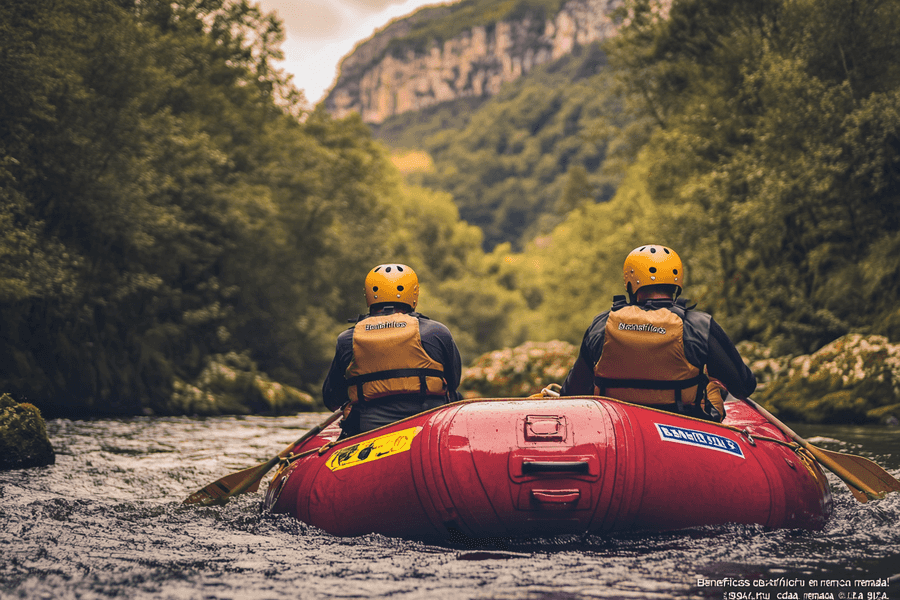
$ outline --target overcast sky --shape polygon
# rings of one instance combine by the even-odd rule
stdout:
[[[319,101],[334,82],[339,61],[352,50],[355,45],[395,18],[409,14],[422,6],[446,3],[449,0],[257,0],[265,12],[276,11],[286,27],[286,39],[282,46],[286,60],[278,65],[294,76],[294,84],[303,91],[312,105]]]

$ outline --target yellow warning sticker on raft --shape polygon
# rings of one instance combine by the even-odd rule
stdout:
[[[327,465],[331,472],[371,462],[390,456],[402,453],[410,450],[413,439],[423,427],[417,426],[376,437],[336,451],[328,460]]]

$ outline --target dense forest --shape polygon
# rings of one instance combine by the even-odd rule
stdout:
[[[517,275],[502,279],[525,296],[536,313],[528,338],[577,340],[583,325],[619,291],[621,257],[649,239],[678,248],[689,266],[688,294],[717,316],[735,338],[759,341],[781,354],[812,351],[851,330],[900,338],[900,312],[897,308],[900,228],[900,42],[893,32],[900,21],[900,5],[894,2],[684,0],[673,2],[669,13],[653,1],[635,0],[620,10],[621,33],[602,47],[607,66],[591,73],[598,60],[593,49],[533,71],[463,119],[450,105],[423,115],[399,115],[380,126],[375,133],[397,147],[410,148],[416,135],[434,163],[431,169],[411,175],[411,180],[452,193],[464,218],[483,227],[487,249],[508,241]]]
[[[170,399],[176,381],[192,381],[213,357],[238,352],[275,380],[315,393],[330,359],[336,334],[365,307],[361,284],[366,271],[380,261],[403,260],[416,266],[423,283],[423,311],[431,305],[460,332],[458,341],[467,354],[502,344],[508,292],[476,284],[483,277],[478,229],[461,222],[449,196],[406,186],[358,117],[339,121],[309,108],[285,76],[272,68],[283,32],[280,22],[245,1],[64,0],[56,3],[0,3],[0,72],[4,81],[0,102],[0,232],[0,388],[38,405],[47,414],[174,412]]]
[[[508,241],[516,251],[521,251],[525,242],[551,230],[569,212],[583,203],[610,200],[622,171],[611,167],[615,157],[607,157],[610,130],[623,128],[627,118],[614,91],[605,56],[598,44],[578,48],[571,54],[536,69],[506,86],[500,95],[470,110],[476,99],[466,99],[424,110],[400,114],[373,128],[376,137],[397,148],[418,148],[426,151],[434,162],[434,169],[410,175],[409,180],[429,188],[446,191],[453,196],[463,220],[482,228],[486,251]]]
[[[178,413],[171,391],[180,382],[193,382],[215,357],[238,354],[251,369],[317,396],[338,332],[365,306],[360,282],[377,262],[402,261],[416,268],[422,283],[421,311],[449,325],[468,363],[484,352],[530,340],[578,341],[591,318],[621,289],[621,261],[631,248],[650,241],[675,246],[687,263],[687,294],[716,316],[735,340],[755,340],[783,353],[808,352],[852,330],[900,339],[900,18],[896,0],[676,0],[667,16],[650,1],[629,2],[621,14],[621,34],[601,48],[589,48],[514,84],[463,119],[450,115],[457,128],[424,136],[421,148],[433,153],[435,170],[403,177],[389,160],[389,152],[357,117],[338,120],[309,105],[287,76],[273,67],[283,35],[281,22],[245,0],[61,0],[55,3],[0,2],[0,390],[35,403],[48,415]]]

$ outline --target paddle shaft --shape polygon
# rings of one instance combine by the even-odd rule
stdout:
[[[246,478],[220,500],[224,503],[233,496],[241,494],[245,491],[261,478],[285,456],[289,454],[291,450],[299,446],[306,441],[317,435],[329,425],[342,416],[343,407],[334,412],[324,421],[314,427],[300,438],[274,457],[262,465],[252,474]]]
[[[344,407],[342,406],[321,423],[314,427],[271,459],[261,465],[230,474],[202,488],[183,501],[184,504],[192,504],[199,503],[203,505],[224,504],[233,496],[244,493],[248,490],[255,490],[261,478],[284,457],[288,455],[292,450],[318,434],[328,426],[342,416]],[[234,481],[238,481],[237,485],[231,486]]]
[[[876,499],[884,496],[873,490],[852,473],[841,466],[818,448],[812,445],[764,408],[750,398],[744,400],[757,410],[782,432],[809,452],[821,464],[830,470],[848,485],[863,493],[868,499]]]

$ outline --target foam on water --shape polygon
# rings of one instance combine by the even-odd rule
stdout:
[[[395,539],[377,535],[339,539],[284,515],[262,513],[260,493],[237,498],[224,507],[182,506],[181,501],[192,492],[223,475],[259,463],[274,455],[325,417],[319,414],[277,418],[153,419],[48,422],[48,428],[59,457],[52,467],[0,473],[0,598],[257,599],[261,600],[337,598],[465,599],[686,598],[723,598],[729,586],[698,586],[698,580],[799,580],[887,578],[900,573],[900,493],[861,506],[835,477],[829,476],[835,492],[835,514],[823,531],[769,530],[762,527],[733,525],[654,534],[629,533],[612,536],[569,536],[547,539],[451,539],[438,543]],[[868,456],[898,475],[900,466],[897,429],[822,427],[822,446]],[[890,598],[900,598],[900,581],[894,581],[884,590]]]

